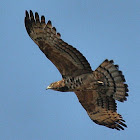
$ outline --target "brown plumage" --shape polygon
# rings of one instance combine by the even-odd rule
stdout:
[[[61,37],[60,33],[57,33],[56,28],[52,26],[51,21],[45,22],[45,17],[41,15],[41,21],[38,14],[39,13],[35,13],[35,17],[31,10],[29,14],[26,10],[25,25],[27,32],[34,42],[38,45],[40,49],[46,56],[58,69],[62,76],[62,80],[52,83],[47,89],[51,89],[64,92],[71,91],[75,92],[80,102],[87,112],[90,118],[96,123],[100,125],[103,125],[110,128],[120,130],[120,129],[124,130],[124,127],[127,127],[121,115],[116,112],[117,110],[116,100],[122,102],[126,100],[126,96],[128,96],[127,92],[128,92],[127,84],[125,84],[125,79],[122,73],[118,68],[118,65],[114,65],[114,62],[106,59],[95,71],[92,71],[90,65],[84,56],[75,48],[63,41]]]

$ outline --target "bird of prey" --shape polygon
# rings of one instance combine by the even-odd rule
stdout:
[[[127,126],[121,115],[117,113],[117,107],[116,100],[122,102],[126,101],[126,97],[128,96],[128,87],[126,83],[125,84],[125,79],[121,71],[119,70],[118,65],[114,64],[113,60],[109,60],[107,59],[99,65],[97,69],[93,71],[90,65],[84,56],[75,48],[62,40],[60,33],[57,32],[55,27],[52,27],[51,21],[45,22],[45,17],[41,15],[41,19],[36,11],[34,15],[30,9],[30,12],[26,11],[25,14],[25,26],[28,34],[34,42],[38,45],[40,49],[46,56],[58,69],[62,76],[62,80],[50,84],[47,88],[50,89],[63,92],[75,92],[76,96],[77,96],[79,101],[93,122],[100,125],[103,125],[109,128],[120,130],[124,130],[124,127],[128,127]]]

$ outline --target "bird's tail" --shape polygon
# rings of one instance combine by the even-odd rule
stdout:
[[[121,71],[119,71],[118,66],[119,65],[114,65],[114,64],[113,60],[110,61],[106,59],[94,72],[97,74],[102,75],[102,80],[100,81],[103,81],[107,90],[106,89],[106,93],[108,96],[112,96],[114,99],[122,102],[126,100],[126,98],[128,95],[128,87],[126,83],[125,85],[125,79]]]

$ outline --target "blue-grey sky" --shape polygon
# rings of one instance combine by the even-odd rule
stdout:
[[[140,32],[140,0],[87,0],[23,0],[25,1],[17,0],[1,0],[0,5],[0,43],[1,41],[0,50],[0,128],[0,139],[3,140],[94,140],[110,139],[117,140],[130,140],[139,138],[140,124],[140,94],[139,90],[140,86]],[[120,68],[125,76],[130,91],[129,94],[128,101],[124,103],[118,103],[118,111],[126,121],[128,127],[123,131],[112,130],[102,126],[97,125],[91,121],[86,112],[80,104],[74,93],[63,93],[49,90],[45,90],[48,84],[61,79],[61,76],[55,67],[38,48],[38,47],[30,38],[25,30],[24,23],[25,10],[30,10],[30,9],[44,16],[52,21],[52,23],[61,34],[63,40],[80,50],[90,63],[93,69],[93,70],[106,58],[114,60],[115,64],[119,64]]]

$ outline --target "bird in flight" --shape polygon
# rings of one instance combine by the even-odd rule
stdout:
[[[109,128],[120,130],[124,130],[124,127],[128,127],[127,126],[121,115],[117,113],[117,107],[116,100],[122,102],[127,101],[128,91],[128,87],[126,83],[125,84],[125,79],[121,71],[119,70],[118,65],[114,64],[113,60],[109,60],[107,59],[101,63],[97,69],[93,71],[90,65],[84,56],[75,48],[62,40],[60,33],[57,32],[55,27],[53,27],[51,21],[45,22],[45,17],[41,15],[41,19],[36,11],[34,15],[31,10],[25,12],[25,26],[28,34],[31,38],[38,46],[40,49],[46,56],[58,69],[62,76],[62,80],[50,84],[47,88],[50,89],[62,92],[75,92],[76,95],[79,101],[93,122],[100,125],[103,125]]]

